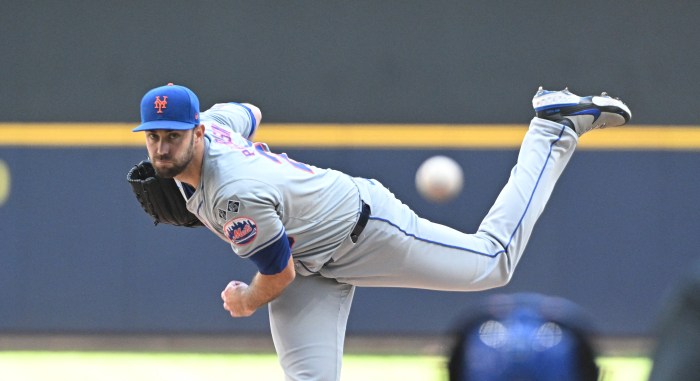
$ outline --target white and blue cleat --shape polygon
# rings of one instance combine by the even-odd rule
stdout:
[[[537,117],[553,121],[570,127],[580,136],[591,130],[625,125],[631,118],[631,111],[621,100],[609,96],[604,92],[598,96],[580,97],[570,92],[567,88],[560,91],[548,91],[540,87],[532,101]]]

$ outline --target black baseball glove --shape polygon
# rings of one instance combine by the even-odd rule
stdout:
[[[149,160],[144,160],[132,168],[127,175],[127,180],[130,184],[137,199],[144,210],[148,214],[153,218],[154,224],[163,223],[177,226],[194,227],[203,226],[200,220],[193,214],[187,210],[184,198],[174,179],[164,179],[156,176],[154,168]]]

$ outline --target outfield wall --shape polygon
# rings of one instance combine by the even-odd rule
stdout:
[[[0,254],[0,332],[267,332],[266,310],[259,311],[251,318],[233,320],[221,307],[219,293],[230,279],[249,280],[255,269],[252,264],[236,257],[227,245],[205,230],[153,225],[134,200],[124,176],[129,167],[143,158],[146,151],[135,142],[119,147],[0,146],[0,158],[8,172],[9,194],[0,208],[1,249]],[[700,191],[700,180],[690,174],[700,165],[699,149],[601,149],[583,141],[558,185],[510,285],[494,292],[534,291],[571,298],[592,312],[602,332],[619,335],[649,335],[668,291],[689,262],[697,256],[700,204],[693,200]],[[444,149],[433,147],[309,148],[272,146],[275,151],[285,151],[296,160],[339,169],[351,174],[381,179],[393,192],[423,216],[465,231],[474,231],[506,181],[517,154],[513,148],[484,148]],[[457,293],[387,289],[359,289],[348,326],[350,334],[435,334],[443,332],[474,303],[489,293]],[[430,204],[419,197],[413,184],[413,173],[423,159],[436,154],[448,154],[464,166],[466,186],[459,198],[445,205]],[[590,135],[591,141],[604,146],[611,130]],[[693,141],[697,135],[687,134],[685,141]],[[504,133],[495,126],[492,134]]]

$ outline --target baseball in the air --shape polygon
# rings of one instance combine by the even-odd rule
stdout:
[[[427,159],[420,165],[416,173],[415,181],[418,192],[426,199],[430,201],[439,203],[446,202],[456,197],[462,189],[463,183],[463,171],[460,165],[454,160],[446,156],[438,155]]]

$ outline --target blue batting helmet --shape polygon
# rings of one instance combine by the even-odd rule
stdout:
[[[456,342],[450,354],[449,369],[450,381],[592,381],[597,380],[599,371],[595,362],[595,354],[588,337],[588,320],[580,308],[567,300],[535,294],[516,294],[512,295],[500,295],[490,298],[480,310],[459,327]]]

